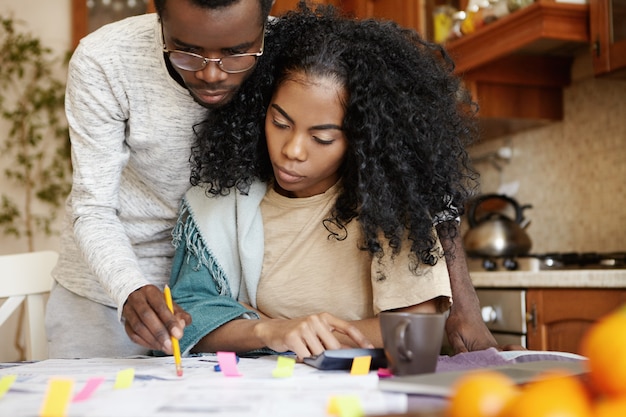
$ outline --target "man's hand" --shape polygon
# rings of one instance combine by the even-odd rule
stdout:
[[[498,345],[495,339],[482,320],[476,320],[481,316],[477,314],[468,314],[452,309],[449,317],[446,322],[446,331],[449,343],[455,354],[463,352],[481,350],[493,347],[501,351],[526,350],[523,346],[515,344]]]
[[[122,314],[125,320],[125,331],[133,342],[150,349],[162,351],[167,354],[173,354],[170,336],[178,339],[182,337],[184,328],[191,323],[191,316],[174,302],[174,315],[169,311],[162,291],[153,285],[148,285],[138,289],[130,294],[123,308]]]
[[[480,314],[475,312],[468,313],[455,308],[454,304],[446,323],[445,328],[448,340],[455,354],[463,352],[481,350],[497,346],[497,342],[482,320]]]
[[[254,335],[268,347],[278,352],[293,351],[299,359],[321,353],[325,350],[344,348],[332,332],[337,332],[346,336],[361,348],[374,348],[368,339],[352,324],[327,313],[322,313],[294,319],[277,319],[261,320],[254,328]]]

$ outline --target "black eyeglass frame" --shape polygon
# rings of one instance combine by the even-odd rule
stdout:
[[[265,32],[266,30],[265,25],[262,30],[262,38],[260,50],[257,52],[234,54],[225,56],[220,58],[209,58],[195,53],[173,49],[175,50],[168,49],[166,45],[162,26],[161,25],[162,32],[163,52],[167,54],[170,59],[171,64],[185,71],[197,72],[205,69],[209,62],[216,62],[221,71],[231,74],[236,74],[248,71],[254,67],[258,58],[263,55],[264,50]],[[228,70],[224,68],[223,59],[239,58],[244,57],[248,57],[250,56],[255,58],[254,62],[247,68],[238,70]],[[171,56],[172,53],[182,54],[185,55],[202,60],[202,64],[197,68],[186,68],[179,65],[172,61]]]

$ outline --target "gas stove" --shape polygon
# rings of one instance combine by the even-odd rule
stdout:
[[[533,272],[555,270],[610,269],[626,269],[626,252],[608,252],[604,253],[592,252],[553,252],[555,253],[531,254],[515,257],[484,258],[480,257],[468,257],[468,265],[470,272],[493,271],[528,271]]]

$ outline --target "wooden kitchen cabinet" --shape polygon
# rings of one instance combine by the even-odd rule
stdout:
[[[562,3],[551,0],[537,0],[532,4],[478,29],[474,33],[446,43],[446,48],[455,59],[458,72],[463,74],[483,67],[510,55],[533,56],[572,56],[581,47],[586,47],[589,43],[589,6],[585,4]]]
[[[423,25],[422,20],[422,11],[423,0],[312,0],[312,2],[320,4],[333,4],[343,11],[361,19],[373,17],[381,19],[392,20],[405,27],[421,31]],[[295,8],[299,0],[276,0],[272,10],[272,14],[277,16],[284,12]]]
[[[571,68],[574,56],[589,45],[589,6],[584,4],[559,3],[552,0],[538,0],[532,4],[481,28],[472,34],[447,43],[446,48],[455,61],[457,73],[462,76],[478,105],[482,139],[486,140],[559,121],[563,119],[563,88],[571,83]]]
[[[423,34],[424,24],[422,11],[424,6],[422,0],[341,0],[340,3],[341,8],[359,18],[369,18],[374,17],[380,19],[392,20],[402,26],[414,29]]]
[[[590,27],[592,47],[592,56],[595,75],[603,76],[608,75],[620,78],[626,78],[626,0],[590,0]]]
[[[580,344],[583,336],[594,322],[626,302],[626,290],[622,289],[528,289],[526,298],[528,317],[527,347],[532,350],[545,350],[569,352],[580,354]]]

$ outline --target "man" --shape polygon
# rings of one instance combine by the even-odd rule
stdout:
[[[51,294],[46,317],[50,357],[109,357],[148,353],[151,348],[171,353],[170,334],[181,337],[184,325],[190,322],[190,316],[178,308],[173,316],[167,308],[161,290],[169,277],[173,252],[171,234],[181,197],[189,186],[189,157],[193,139],[193,126],[203,120],[207,110],[221,106],[230,100],[251,72],[263,48],[264,28],[273,0],[155,0],[157,14],[138,16],[105,26],[82,40],[70,62],[66,99],[66,108],[72,145],[73,187],[66,206],[67,212],[60,259],[54,273],[57,284]]]
[[[189,186],[189,157],[193,139],[193,127],[205,118],[206,110],[219,107],[231,100],[241,84],[250,74],[264,47],[264,27],[274,0],[155,0],[157,15],[142,15],[108,25],[83,39],[70,61],[66,100],[66,111],[70,127],[74,176],[72,191],[66,205],[67,212],[60,259],[54,273],[57,284],[51,294],[47,310],[46,325],[49,341],[49,354],[51,358],[107,357],[149,353],[153,349],[171,353],[170,334],[178,339],[192,318],[176,305],[174,315],[167,309],[161,289],[169,278],[173,250],[171,235],[181,197]],[[466,274],[451,279],[454,301],[448,328],[455,351],[480,349],[495,345],[493,338],[480,320],[475,294]],[[464,260],[457,245],[458,266],[464,267]]]

